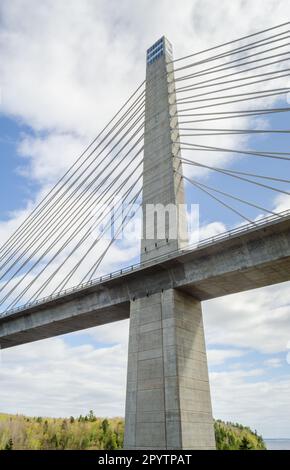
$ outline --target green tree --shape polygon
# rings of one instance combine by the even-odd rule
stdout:
[[[91,422],[95,422],[96,420],[96,418],[93,411],[94,410],[90,410],[88,416],[88,420]]]
[[[242,450],[251,450],[252,448],[251,442],[249,440],[245,435],[242,439],[239,449]]]
[[[54,433],[51,438],[50,441],[51,446],[53,449],[57,449],[58,447],[58,439],[56,434]]]
[[[67,419],[57,418],[28,418],[24,416],[0,415],[0,450],[37,449],[104,449],[108,450],[119,449],[123,448],[124,424],[124,419],[120,418],[106,419],[96,417],[92,411],[76,419],[72,417]],[[236,450],[265,449],[263,438],[249,428],[236,423],[224,422],[217,419],[215,426],[216,445],[218,450]]]
[[[48,431],[48,421],[46,420],[44,421],[43,430],[46,435]]]
[[[105,450],[114,450],[118,448],[116,437],[116,435],[114,431],[110,430],[109,431],[106,437],[105,442]]]
[[[102,421],[101,426],[101,427],[103,431],[104,435],[106,435],[108,431],[109,426],[109,422],[107,418],[106,418]]]
[[[61,426],[61,430],[65,432],[66,432],[68,428],[68,424],[66,419],[65,418],[62,422]]]
[[[11,437],[7,442],[5,446],[4,450],[13,450],[13,441]]]

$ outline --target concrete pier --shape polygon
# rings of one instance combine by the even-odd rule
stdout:
[[[148,298],[139,299],[131,304],[128,370],[127,387],[125,448],[130,449],[215,449],[215,443],[209,386],[202,317],[201,303],[185,293],[171,289],[159,294],[155,294]]]
[[[201,303],[190,294],[172,289],[167,289],[155,294],[131,301],[126,409],[125,449],[215,449],[215,443],[201,307]],[[141,249],[141,260],[146,261],[174,250],[180,249],[187,241],[186,220],[183,181],[174,170],[178,168],[178,173],[182,172],[180,157],[178,122],[176,115],[176,100],[171,46],[165,37],[147,51],[144,162],[143,187],[143,237]],[[164,213],[153,210],[160,205],[165,209]]]

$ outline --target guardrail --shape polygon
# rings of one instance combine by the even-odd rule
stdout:
[[[109,280],[121,277],[127,274],[161,262],[169,260],[181,254],[185,254],[190,251],[194,251],[214,244],[226,239],[230,239],[245,233],[257,230],[259,228],[268,226],[285,219],[290,218],[290,209],[274,215],[259,219],[252,223],[244,224],[228,231],[202,240],[197,243],[188,245],[181,249],[172,251],[165,255],[161,255],[144,262],[140,262],[99,277],[92,280],[56,293],[3,312],[0,314],[0,318],[22,311],[37,305],[44,304],[48,302],[70,294],[75,292],[79,292],[93,286]]]

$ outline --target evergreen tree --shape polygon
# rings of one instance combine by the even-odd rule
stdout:
[[[96,421],[96,418],[94,414],[93,410],[90,410],[88,415],[88,419],[91,423],[92,422]]]
[[[11,437],[7,442],[5,446],[4,450],[13,450],[13,441]]]
[[[109,422],[108,419],[105,418],[102,422],[101,425],[104,435],[106,435],[108,431],[109,426]]]
[[[242,439],[239,449],[242,450],[251,450],[252,448],[252,446],[249,440],[245,435]]]
[[[116,435],[114,431],[109,430],[109,431],[106,438],[105,443],[105,450],[114,450],[118,448],[116,437]]]

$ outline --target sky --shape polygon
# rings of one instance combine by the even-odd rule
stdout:
[[[175,58],[287,21],[288,0],[235,0],[221,0],[217,3],[212,0],[183,0],[182,4],[171,0],[125,0],[121,1],[85,0],[58,1],[54,0],[2,0],[0,8],[0,170],[0,241],[4,241],[56,181],[144,78],[146,49],[164,34],[173,44]],[[289,282],[204,302],[203,307],[214,417],[251,426],[266,437],[290,437],[290,297]],[[84,414],[92,408],[98,416],[124,416],[128,331],[128,320],[2,351],[0,367],[0,412],[47,416],[64,416]],[[221,232],[242,222],[188,185],[186,185],[187,200],[200,203],[201,238]],[[191,168],[186,170],[189,177],[199,177],[207,184],[219,183],[228,190],[277,212],[289,208],[286,195],[250,188],[232,181],[214,178],[209,172],[198,173]],[[242,136],[225,136],[217,142],[211,137],[202,143],[238,148],[242,147],[282,151],[288,144],[284,137],[262,136],[249,139]],[[239,119],[239,128],[290,128],[286,117],[278,115],[270,119]],[[138,246],[128,246],[112,253],[104,268],[107,272],[113,270],[115,260],[125,265],[137,258]],[[286,176],[287,166],[283,163],[256,160],[250,161],[252,171]],[[249,159],[239,158],[234,169],[249,169]],[[222,165],[232,165],[234,157],[222,154],[218,162]],[[247,207],[247,215],[255,218],[261,216],[261,211]],[[282,107],[287,102],[273,98],[271,104]],[[215,161],[211,154],[201,157],[211,164]],[[237,123],[228,123],[224,127],[238,128]]]

